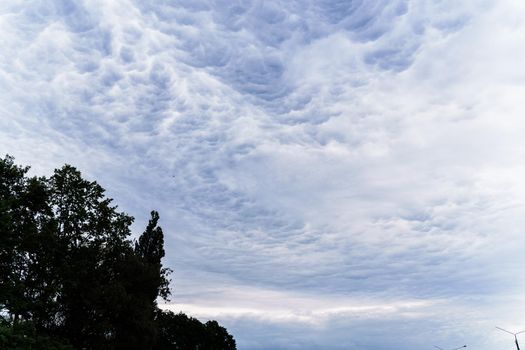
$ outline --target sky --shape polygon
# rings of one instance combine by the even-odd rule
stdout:
[[[31,165],[33,174],[46,175],[66,163],[76,166],[86,178],[98,181],[123,211],[135,216],[134,235],[141,234],[151,210],[159,210],[166,239],[165,265],[173,268],[171,301],[160,306],[177,312],[181,310],[202,320],[216,319],[234,335],[239,350],[334,349],[370,350],[455,348],[464,344],[479,350],[514,349],[513,337],[494,328],[500,326],[517,332],[525,329],[525,162],[525,2],[513,0],[157,0],[4,0],[0,2],[0,153],[13,155],[19,164]]]

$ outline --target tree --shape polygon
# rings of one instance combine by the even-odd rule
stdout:
[[[127,292],[123,278],[122,267],[133,253],[129,237],[131,233],[129,228],[133,221],[132,217],[117,211],[117,206],[111,206],[112,200],[104,197],[105,190],[95,182],[84,180],[79,171],[67,165],[55,171],[50,180],[51,202],[56,222],[56,232],[63,254],[57,259],[62,261],[58,273],[61,289],[57,299],[60,305],[57,328],[58,334],[69,339],[76,348],[99,349],[112,348],[116,340],[116,330],[119,326],[115,315],[124,307],[122,303],[126,301]]]
[[[0,160],[0,281],[0,305],[14,326],[18,323],[32,324],[37,331],[67,338],[75,348],[98,349],[124,348],[130,339],[144,349],[150,348],[155,340],[154,319],[155,301],[159,293],[169,295],[167,270],[162,268],[161,261],[164,254],[162,230],[156,226],[146,230],[154,241],[149,245],[156,248],[156,255],[147,249],[148,256],[135,252],[130,236],[131,216],[117,211],[117,207],[111,205],[112,200],[105,197],[103,188],[95,182],[85,180],[74,167],[67,165],[55,171],[54,175],[48,179],[27,177],[28,168],[17,167],[10,156]],[[141,238],[142,246],[151,239]],[[159,222],[156,213],[154,226]]]
[[[168,277],[171,270],[162,266],[162,259],[165,255],[163,230],[158,226],[159,213],[151,211],[151,218],[144,232],[136,242],[132,242],[130,227],[134,218],[119,211],[105,195],[105,190],[96,182],[83,179],[80,172],[69,164],[57,169],[51,177],[31,177],[27,175],[29,168],[16,165],[12,156],[0,159],[0,348],[14,349],[31,347],[35,349],[175,349],[185,339],[201,349],[235,349],[235,341],[215,320],[204,324],[195,319],[163,312],[158,309],[157,298],[167,299],[170,294]]]
[[[49,202],[49,194],[46,178],[26,177],[28,167],[20,167],[15,165],[11,156],[4,159],[0,160],[0,231],[1,235],[0,246],[0,306],[4,309],[8,310],[13,322],[17,323],[22,320],[31,319],[36,323],[37,327],[47,326],[47,315],[54,312],[56,308],[56,287],[54,277],[54,263],[51,256],[56,242],[52,234],[54,227],[54,223]]]
[[[205,324],[194,318],[186,315],[182,313],[176,314],[170,311],[164,311],[158,310],[156,317],[157,325],[160,334],[160,338],[155,350],[236,350],[236,344],[234,338],[229,334],[225,328],[220,326],[216,321],[209,321]]]
[[[137,348],[151,348],[156,341],[158,333],[154,319],[157,308],[157,300],[159,296],[167,300],[170,293],[168,275],[171,270],[163,267],[161,261],[165,254],[164,247],[164,238],[162,229],[158,227],[159,213],[152,210],[150,221],[144,232],[135,243],[133,254],[128,255],[124,263],[121,267],[122,279],[125,283],[122,290],[126,291],[125,295],[121,295],[120,298],[127,298],[123,308],[118,312],[119,318],[115,324],[119,325],[116,330],[116,348],[121,349]]]
[[[159,295],[165,299],[169,297],[170,292],[169,287],[169,281],[167,277],[171,271],[170,269],[162,268],[161,259],[165,256],[164,245],[164,238],[162,228],[158,227],[159,214],[155,211],[152,211],[148,226],[135,245],[135,253],[141,258],[144,265],[150,278],[148,282],[148,290],[150,301],[154,304],[156,299]]]
[[[32,323],[20,322],[15,327],[5,322],[0,322],[0,348],[8,350],[25,350],[29,349],[34,350],[75,350],[66,340],[37,333]]]
[[[208,349],[232,350],[236,349],[236,343],[232,335],[230,335],[224,327],[220,326],[218,322],[214,320],[205,322],[205,326],[207,337]]]

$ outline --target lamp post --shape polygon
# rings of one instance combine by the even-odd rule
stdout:
[[[525,330],[515,333],[509,331],[499,327],[495,327],[498,329],[505,332],[510,334],[514,336],[515,340],[515,345],[516,343],[517,350],[520,350],[519,344],[517,339],[517,335],[521,333],[525,332]]]

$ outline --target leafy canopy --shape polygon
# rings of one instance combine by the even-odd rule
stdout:
[[[12,157],[0,158],[0,306],[1,312],[0,347],[15,349],[29,345],[36,349],[39,344],[48,344],[43,349],[161,349],[180,349],[179,340],[187,334],[200,334],[185,349],[235,349],[235,343],[232,337],[214,321],[204,325],[194,319],[179,327],[175,315],[159,311],[156,298],[168,299],[170,293],[168,276],[171,270],[162,266],[162,259],[165,255],[163,230],[158,226],[159,214],[153,210],[147,228],[135,243],[130,240],[133,217],[119,211],[105,195],[105,190],[96,182],[83,179],[80,172],[72,166],[65,165],[48,178],[27,176],[29,168],[16,165]],[[200,323],[197,333],[191,330]],[[208,339],[205,343],[198,339]]]

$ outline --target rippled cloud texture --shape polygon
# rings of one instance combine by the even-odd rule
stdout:
[[[466,343],[477,349],[512,349],[512,340],[494,331],[494,325],[518,329],[524,326],[525,279],[521,270],[525,262],[525,117],[525,6],[519,1],[279,0],[68,1],[64,0],[0,1],[0,150],[33,167],[34,173],[47,174],[65,162],[78,166],[88,178],[96,178],[123,209],[137,217],[136,233],[140,232],[150,209],[159,209],[167,237],[167,264],[175,268],[172,302],[164,307],[218,320],[235,335],[240,349],[391,349],[452,348]]]

